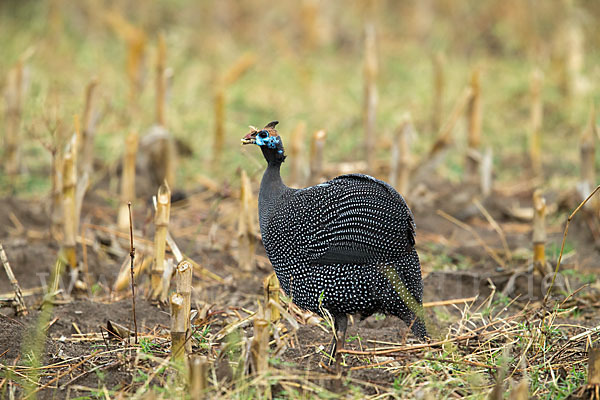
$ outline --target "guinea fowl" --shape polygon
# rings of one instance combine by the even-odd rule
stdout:
[[[414,247],[415,226],[413,216],[401,195],[388,184],[367,175],[353,174],[339,176],[327,182],[301,189],[288,188],[280,177],[280,168],[286,157],[281,139],[275,128],[279,121],[272,121],[261,130],[254,128],[242,140],[242,144],[255,144],[260,147],[268,165],[262,179],[259,195],[259,220],[263,244],[283,289],[297,306],[322,315],[326,309],[334,320],[335,330],[331,351],[332,358],[343,346],[347,324],[347,314],[360,314],[363,319],[377,312],[394,315],[402,319],[419,339],[424,339],[427,335],[422,312],[422,279],[418,255]]]

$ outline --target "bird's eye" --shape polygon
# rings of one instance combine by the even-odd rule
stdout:
[[[262,138],[266,138],[268,136],[268,132],[265,130],[263,130],[258,133],[258,136]]]

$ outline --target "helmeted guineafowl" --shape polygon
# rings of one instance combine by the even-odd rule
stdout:
[[[242,144],[255,144],[260,147],[268,164],[261,183],[259,197],[259,221],[264,247],[285,293],[300,307],[322,315],[326,309],[334,319],[336,331],[332,347],[332,356],[343,346],[347,324],[347,314],[361,314],[362,319],[377,312],[399,316],[419,339],[424,339],[427,335],[422,312],[422,279],[418,255],[414,247],[415,226],[412,213],[400,194],[388,184],[367,175],[357,174],[342,175],[330,181],[302,189],[288,188],[280,177],[280,167],[285,158],[283,143],[275,128],[279,121],[273,121],[260,130],[254,128],[242,140]]]

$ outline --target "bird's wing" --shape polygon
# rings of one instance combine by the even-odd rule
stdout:
[[[403,198],[390,185],[365,175],[354,174],[341,176],[323,184],[299,191],[295,195],[296,209],[310,210],[301,218],[289,218],[295,222],[290,225],[291,234],[295,236],[294,241],[308,259],[316,264],[349,263],[359,264],[394,260],[405,257],[412,249],[414,245],[415,228],[413,216]]]

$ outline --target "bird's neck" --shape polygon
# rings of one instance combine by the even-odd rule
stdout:
[[[259,217],[261,232],[264,234],[267,222],[274,211],[276,207],[277,201],[288,188],[283,182],[281,178],[280,171],[281,163],[273,162],[269,162],[268,166],[264,173],[261,183],[259,194]]]

